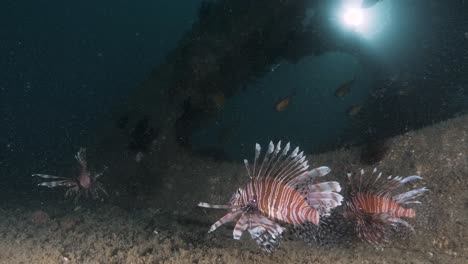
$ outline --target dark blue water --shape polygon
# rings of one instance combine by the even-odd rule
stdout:
[[[0,53],[3,57],[0,61],[0,166],[3,170],[23,164],[30,164],[36,168],[62,155],[71,156],[75,153],[81,141],[92,134],[98,120],[105,120],[113,106],[120,104],[123,100],[148,74],[152,69],[160,63],[168,51],[174,48],[184,32],[188,30],[195,20],[199,1],[95,1],[66,2],[62,1],[7,1],[2,2],[0,10]]]

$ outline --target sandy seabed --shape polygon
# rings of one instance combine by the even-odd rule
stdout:
[[[245,233],[240,242],[232,240],[232,224],[220,228],[211,234],[207,234],[208,227],[223,214],[216,210],[206,210],[194,207],[200,201],[225,203],[233,191],[243,182],[243,165],[205,160],[191,157],[183,157],[169,169],[167,177],[163,177],[161,189],[138,206],[130,206],[110,197],[107,202],[81,202],[75,205],[72,200],[63,200],[59,191],[54,195],[36,197],[27,193],[4,193],[0,207],[0,263],[257,263],[468,263],[468,117],[461,117],[390,139],[388,143],[389,149],[383,160],[377,164],[381,170],[389,174],[408,175],[419,174],[424,177],[424,181],[416,183],[414,187],[427,186],[431,191],[420,200],[424,203],[416,208],[418,217],[414,223],[415,233],[404,239],[394,241],[383,250],[378,250],[357,240],[328,247],[310,246],[292,236],[286,236],[278,251],[272,254],[262,253]],[[345,171],[363,167],[359,162],[359,149],[350,149],[327,153],[310,157],[312,165],[326,165],[333,168],[331,179],[343,180]]]

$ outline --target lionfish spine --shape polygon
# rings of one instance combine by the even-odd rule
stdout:
[[[230,207],[231,206],[225,205],[214,205],[203,202],[201,202],[197,205],[200,207],[216,209],[229,209]]]
[[[61,186],[68,187],[72,186],[76,184],[73,180],[58,176],[43,174],[34,174],[31,176],[35,177],[39,177],[45,179],[57,179],[53,181],[39,183],[38,186],[43,186],[51,188],[59,187]]]

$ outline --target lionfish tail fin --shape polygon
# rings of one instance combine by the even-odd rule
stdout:
[[[341,187],[339,183],[335,181],[331,181],[329,182],[323,182],[314,184],[302,185],[299,191],[307,201],[308,205],[312,207],[318,211],[320,216],[326,216],[330,215],[331,210],[341,205],[344,199],[342,195],[337,192],[341,192]]]
[[[337,207],[342,204],[343,198],[343,196],[338,193],[334,192],[309,192],[305,196],[309,205],[315,208],[319,211],[321,215],[329,215],[331,210],[336,207]]]

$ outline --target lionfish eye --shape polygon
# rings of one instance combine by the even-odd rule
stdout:
[[[237,191],[240,196],[241,194],[240,189],[237,190]]]

